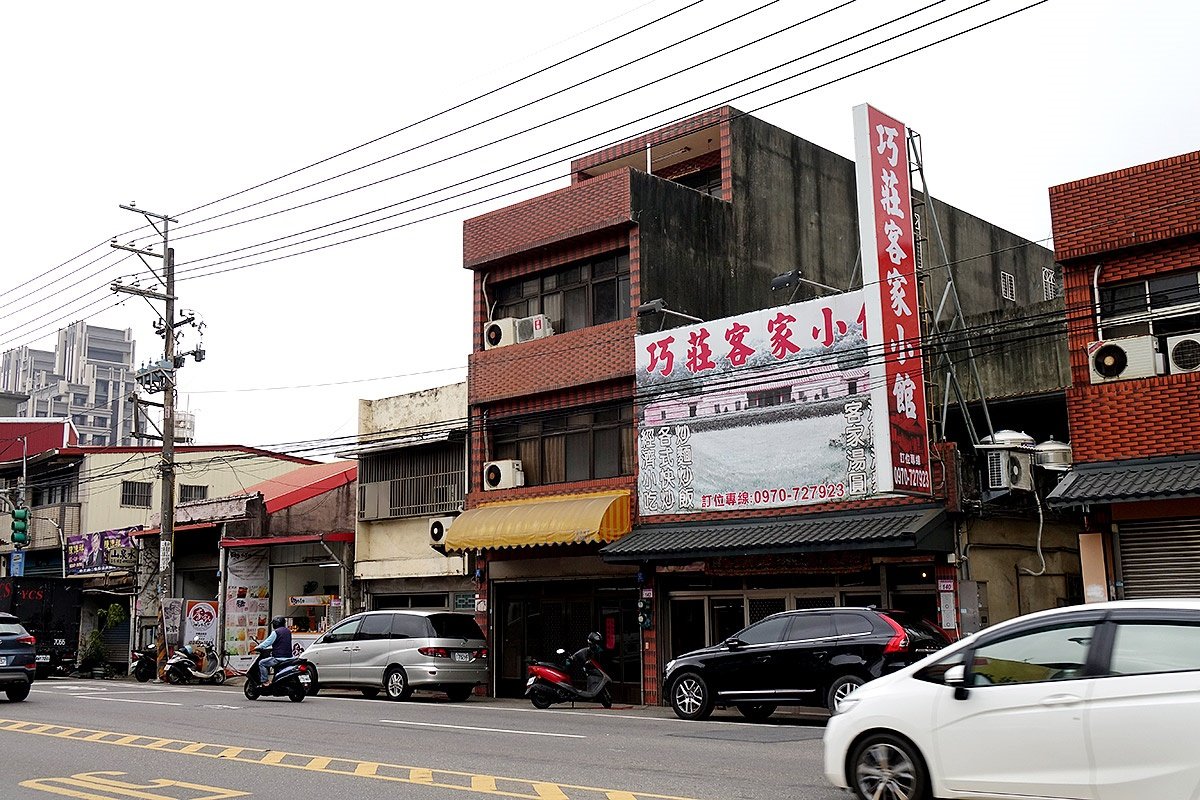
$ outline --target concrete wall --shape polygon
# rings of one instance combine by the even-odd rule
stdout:
[[[964,578],[987,583],[989,622],[992,624],[1034,611],[1057,607],[1067,602],[1069,575],[1077,579],[1081,572],[1078,548],[1079,525],[1057,520],[1045,522],[1042,539],[1042,548],[1046,561],[1045,575],[1034,577],[1018,570],[1041,571],[1041,562],[1036,553],[1038,519],[993,517],[969,520],[963,540],[963,550],[965,557]]]
[[[466,575],[464,556],[442,556],[429,546],[427,521],[424,517],[359,523],[355,565],[355,578],[365,580],[427,576]]]
[[[278,536],[315,533],[346,532],[354,530],[357,513],[357,483],[343,485],[290,507],[275,512],[268,517],[268,535]]]
[[[364,399],[359,401],[359,436],[396,431],[398,435],[405,435],[404,429],[412,429],[413,434],[419,433],[421,426],[444,422],[461,421],[464,428],[467,414],[467,382],[461,382],[407,394],[373,400]]]
[[[1061,297],[1018,308],[1007,308],[979,314],[966,318],[967,332],[985,397],[992,398],[1047,392],[1063,392],[1072,385],[1063,301]],[[967,339],[961,334],[951,334],[950,352],[956,364],[959,381],[969,401],[978,400],[979,393],[971,377],[967,355]]]

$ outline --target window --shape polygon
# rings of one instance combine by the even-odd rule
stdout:
[[[362,619],[350,619],[336,626],[323,636],[321,641],[325,643],[330,643],[347,642],[353,639]]]
[[[1200,625],[1172,624],[1117,624],[1109,671],[1109,675],[1130,675],[1186,671],[1200,671]]]
[[[1142,280],[1100,287],[1100,324],[1105,339],[1142,335],[1166,336],[1200,331],[1200,271],[1189,270],[1156,276]]]
[[[502,283],[497,288],[495,317],[526,317],[544,313],[549,318],[555,332],[571,331],[630,317],[629,256],[623,252],[581,262],[576,262],[537,276],[520,278]]]
[[[122,481],[120,506],[150,508],[152,504],[152,484],[148,482]]]
[[[674,179],[675,182],[693,189],[707,195],[719,198],[723,197],[720,165],[684,175]]]
[[[838,635],[848,635],[867,634],[873,631],[874,627],[870,621],[864,617],[857,614],[843,614],[834,615],[836,631]]]
[[[463,502],[465,461],[463,447],[459,444],[416,447],[364,456],[359,460],[359,518],[370,519],[423,516],[429,516],[457,511]],[[444,599],[438,606],[444,607]]]
[[[1042,271],[1043,294],[1044,300],[1054,300],[1058,295],[1057,277],[1054,269],[1050,267],[1045,267]]]
[[[769,618],[753,625],[741,632],[738,636],[744,643],[749,645],[774,643],[782,640],[784,634],[791,622],[791,618],[787,616]]]
[[[1081,677],[1094,631],[1094,625],[1087,624],[1034,631],[982,646],[974,652],[971,686],[981,686],[1040,682]]]
[[[1015,276],[1011,273],[1005,271],[1001,271],[1000,276],[1000,284],[1002,297],[1007,300],[1016,301],[1016,289]]]
[[[208,485],[195,485],[181,484],[179,488],[180,490],[179,502],[190,502],[208,499]]]
[[[406,613],[393,614],[391,635],[393,639],[429,638],[430,632],[425,617]]]
[[[632,475],[636,448],[636,433],[632,418],[632,405],[627,404],[554,416],[500,422],[493,426],[495,459],[521,459],[526,485],[535,485]]]
[[[819,613],[805,613],[795,615],[792,620],[792,625],[786,637],[788,641],[801,641],[834,636],[833,620],[829,614]]]
[[[386,614],[375,614],[364,617],[356,635],[356,639],[361,641],[368,640],[378,640],[390,638],[392,626],[392,615]]]

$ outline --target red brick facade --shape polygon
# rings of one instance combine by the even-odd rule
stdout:
[[[1074,460],[1080,463],[1172,455],[1200,450],[1200,374],[1191,373],[1092,385],[1085,347],[1098,338],[1093,279],[1102,286],[1200,266],[1200,153],[1187,154],[1050,188],[1056,256],[1062,263],[1073,387],[1067,393]]]

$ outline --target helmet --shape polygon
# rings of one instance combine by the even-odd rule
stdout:
[[[271,625],[272,629],[280,628],[285,626],[286,622],[285,618],[282,616],[274,616],[271,621]]]
[[[598,632],[593,632],[588,635],[587,640],[589,645],[598,648],[601,646],[602,638],[601,634]]]

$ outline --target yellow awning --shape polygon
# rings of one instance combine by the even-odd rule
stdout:
[[[504,501],[469,510],[458,516],[445,534],[445,551],[455,551],[527,547],[543,545],[612,542],[631,531],[631,504],[629,491],[606,492]]]

